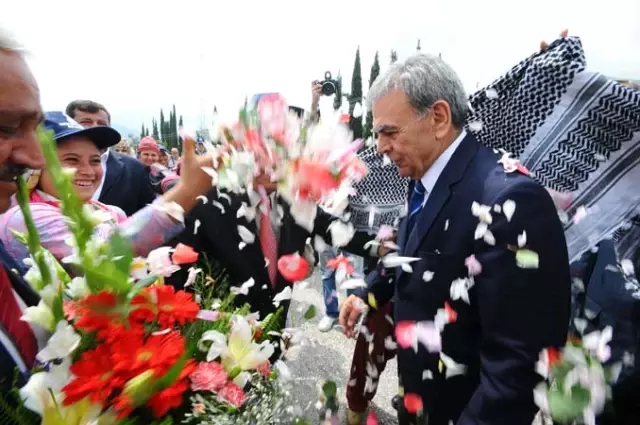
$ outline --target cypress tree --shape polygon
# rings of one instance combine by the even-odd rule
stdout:
[[[380,73],[379,56],[377,51],[375,55],[373,64],[372,64],[370,72],[369,89]],[[365,126],[364,129],[363,136],[365,140],[372,136],[372,128],[373,122],[372,111],[368,110],[366,114]]]
[[[363,134],[362,116],[354,117],[353,114],[356,104],[358,103],[362,104],[363,97],[362,92],[362,84],[361,69],[360,52],[358,46],[355,59],[351,82],[351,91],[349,99],[350,128],[353,133],[354,140],[362,138]]]

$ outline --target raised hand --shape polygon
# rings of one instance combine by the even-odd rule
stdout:
[[[163,202],[176,202],[187,212],[195,206],[197,197],[206,193],[212,189],[213,185],[213,181],[212,176],[203,171],[203,167],[213,168],[213,154],[209,153],[199,156],[195,154],[195,142],[190,136],[183,136],[183,156],[180,171],[180,181],[171,189],[163,195]]]
[[[540,50],[544,50],[543,51],[547,49],[549,44],[544,40],[543,39],[540,43]],[[565,29],[560,32],[560,38],[563,38],[568,36],[568,29]]]

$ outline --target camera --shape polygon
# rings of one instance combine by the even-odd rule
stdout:
[[[321,83],[321,91],[324,96],[330,96],[336,93],[339,84],[338,81],[334,80],[330,71],[326,71],[325,74],[324,79]]]

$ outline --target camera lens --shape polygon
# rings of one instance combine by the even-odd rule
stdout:
[[[322,84],[322,94],[325,96],[330,96],[336,93],[336,89],[335,84],[331,81],[324,81]]]

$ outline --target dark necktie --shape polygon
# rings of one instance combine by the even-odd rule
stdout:
[[[29,369],[33,365],[37,351],[37,343],[33,332],[27,323],[21,320],[22,312],[13,292],[10,280],[4,267],[0,264],[0,323],[11,337],[19,350],[26,365]]]
[[[425,199],[427,192],[422,182],[418,180],[415,182],[409,204],[408,225],[407,230],[410,234],[415,224],[416,219],[423,207]]]

